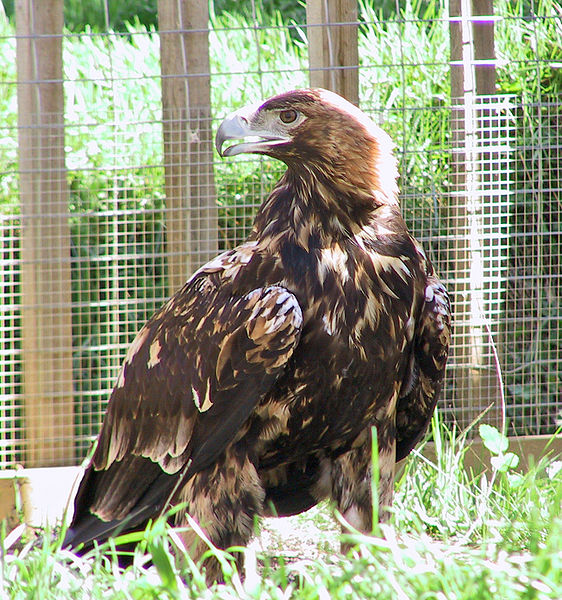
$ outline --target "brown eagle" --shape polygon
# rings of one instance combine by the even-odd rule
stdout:
[[[408,232],[399,210],[396,161],[390,137],[357,108],[334,93],[316,88],[285,93],[233,113],[220,125],[215,142],[220,155],[228,157],[243,153],[265,154],[285,162],[287,171],[260,207],[248,240],[201,267],[140,331],[130,347],[110,399],[93,458],[81,482],[65,546],[89,546],[119,532],[140,529],[171,506],[186,503],[175,522],[184,525],[186,510],[219,548],[246,544],[252,535],[254,517],[267,514],[290,515],[306,510],[328,496],[354,528],[371,530],[371,427],[378,432],[381,507],[391,505],[395,463],[406,456],[426,431],[443,379],[450,338],[450,307],[448,297],[424,251]],[[206,548],[194,533],[186,533],[183,541],[196,559]],[[225,140],[239,141],[224,150]],[[208,564],[211,578],[218,565]]]

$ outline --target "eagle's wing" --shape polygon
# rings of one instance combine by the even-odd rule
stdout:
[[[444,376],[451,335],[451,310],[449,298],[444,287],[434,275],[430,274],[427,280],[424,302],[414,335],[414,344],[408,379],[402,390],[401,396],[398,402],[396,418],[397,437],[396,448],[396,462],[406,457],[424,434],[432,416]]]
[[[273,384],[292,354],[299,340],[302,324],[302,311],[294,295],[280,286],[241,286],[238,279],[249,257],[232,251],[222,255],[201,269],[141,330],[130,347],[111,397],[92,463],[81,484],[75,504],[75,514],[71,530],[80,531],[80,519],[92,515],[112,524],[136,512],[146,517],[146,510],[141,505],[156,507],[165,503],[173,483],[180,477],[184,480],[213,463],[235,436],[254,408]],[[94,538],[86,533],[80,534],[80,541]]]

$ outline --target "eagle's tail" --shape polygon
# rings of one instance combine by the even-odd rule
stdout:
[[[113,519],[104,519],[91,510],[93,502],[92,495],[96,493],[96,487],[97,479],[111,476],[108,472],[97,472],[90,466],[81,483],[75,501],[75,509],[73,518],[61,546],[70,549],[82,554],[94,547],[95,543],[102,544],[110,538],[126,533],[144,530],[150,520],[158,517],[163,511],[171,493],[177,483],[178,475],[171,475],[166,473],[157,465],[149,460],[136,457],[139,461],[146,461],[145,470],[145,479],[133,490],[129,490],[129,499],[134,503],[124,516],[119,515]],[[107,508],[117,498],[106,496],[100,501],[97,497],[95,504]],[[104,488],[109,491],[113,486]]]
[[[110,538],[131,530],[127,525],[127,519],[121,520],[104,521],[95,515],[88,515],[76,524],[68,529],[62,544],[63,548],[74,550],[80,555],[92,548],[95,542],[102,544]]]

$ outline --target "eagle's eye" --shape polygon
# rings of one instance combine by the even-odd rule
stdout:
[[[298,112],[296,110],[292,109],[286,109],[288,110],[283,110],[279,113],[279,117],[282,122],[286,124],[288,124],[292,123],[296,120],[298,116]]]

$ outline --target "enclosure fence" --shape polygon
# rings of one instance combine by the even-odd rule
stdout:
[[[444,421],[464,429],[479,418],[519,435],[554,434],[562,415],[561,155],[562,151],[562,8],[555,1],[451,0],[447,3],[398,2],[391,18],[365,1],[308,0],[300,21],[285,22],[282,15],[265,18],[253,1],[247,15],[216,14],[203,2],[158,0],[158,31],[139,26],[122,31],[72,33],[63,28],[63,0],[16,2],[15,23],[0,16],[0,467],[66,465],[80,462],[97,434],[110,392],[129,343],[150,315],[206,260],[246,239],[257,207],[283,171],[283,164],[248,156],[222,162],[213,150],[213,134],[222,117],[235,108],[288,89],[312,85],[334,89],[356,103],[394,137],[400,162],[402,209],[410,229],[423,244],[452,296],[455,324],[454,341],[440,406]]]

